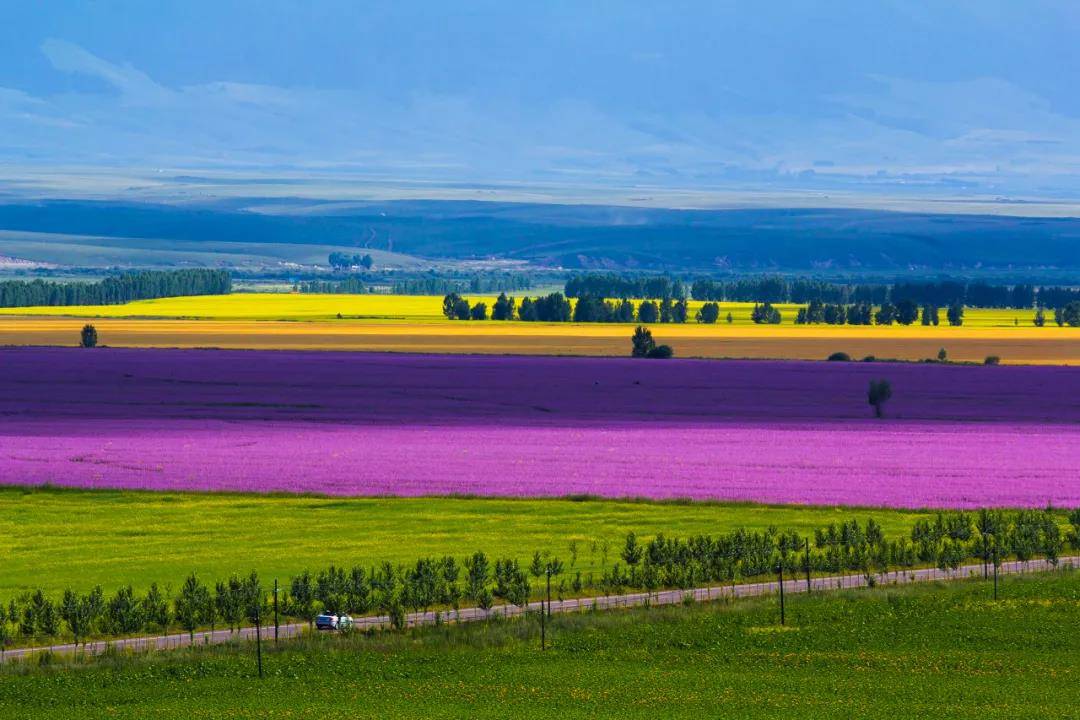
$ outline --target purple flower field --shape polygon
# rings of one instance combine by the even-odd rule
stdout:
[[[17,348],[0,349],[0,482],[126,488],[422,495],[460,493],[520,496],[596,495],[918,507],[1080,505],[1080,369],[1059,367],[984,367],[902,364],[676,361],[658,362],[600,358],[426,356],[341,353]],[[869,379],[888,378],[895,390],[884,420],[875,420],[865,398]]]

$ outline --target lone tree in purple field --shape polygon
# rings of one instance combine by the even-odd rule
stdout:
[[[92,324],[87,324],[81,329],[80,346],[86,348],[92,348],[97,345],[98,339],[96,328]]]
[[[868,395],[868,401],[870,405],[874,407],[875,417],[879,418],[883,417],[883,409],[884,403],[890,399],[892,395],[891,385],[888,380],[882,380],[875,381],[871,380],[869,384]]]

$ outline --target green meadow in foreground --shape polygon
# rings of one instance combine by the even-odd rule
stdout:
[[[577,569],[587,572],[616,561],[628,531],[647,538],[659,533],[677,537],[728,532],[740,527],[762,531],[771,525],[804,533],[838,520],[875,518],[888,537],[907,535],[915,521],[926,513],[877,509],[829,508],[735,504],[457,498],[339,498],[4,488],[0,490],[0,544],[6,551],[0,578],[0,599],[34,587],[57,595],[67,588],[86,590],[100,583],[108,592],[126,583],[143,590],[152,582],[176,586],[193,570],[207,580],[255,570],[266,580],[332,565],[366,565],[380,561],[413,562],[420,556],[467,555],[481,549],[493,557],[531,558],[533,551],[548,551],[570,563],[570,542],[577,541]]]
[[[707,718],[1075,718],[1080,702],[1080,633],[1075,632],[1080,603],[1080,572],[1007,578],[999,601],[991,601],[988,583],[976,581],[789,597],[787,627],[777,627],[776,598],[700,606],[644,609],[554,617],[551,628],[552,648],[539,651],[536,618],[343,638],[311,638],[264,652],[266,679],[258,680],[251,644],[89,660],[85,667],[13,667],[0,671],[0,716],[27,718],[384,718]]]

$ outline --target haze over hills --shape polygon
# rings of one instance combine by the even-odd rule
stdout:
[[[804,271],[828,273],[1025,271],[1074,270],[1080,268],[1080,219],[910,213],[830,209],[679,210],[601,206],[448,201],[410,201],[359,203],[313,203],[302,200],[249,200],[191,205],[69,201],[0,204],[0,254],[27,260],[77,266],[96,264],[88,246],[121,247],[125,252],[169,250],[178,257],[156,256],[153,264],[230,264],[229,254],[262,254],[301,264],[324,262],[327,251],[358,249],[375,254],[378,265],[416,267],[419,259],[522,261],[534,266],[574,269],[731,271]]]

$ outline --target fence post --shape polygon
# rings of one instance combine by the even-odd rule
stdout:
[[[783,565],[783,560],[781,559],[778,565],[779,583],[780,613],[780,621],[782,626],[785,625],[785,611],[784,588]]]
[[[541,598],[541,647],[542,651],[546,651],[546,625],[547,611],[545,607],[545,601],[543,595]],[[548,587],[550,587],[550,569],[547,573],[548,583]]]
[[[258,605],[256,605],[255,614],[255,623],[257,646],[257,656],[258,672],[261,680],[263,677],[263,669],[261,647],[261,633],[260,629],[261,621],[261,614]]]
[[[998,598],[998,551],[995,543],[994,552],[994,565],[993,572],[994,588],[993,597],[996,602]]]
[[[275,646],[278,642],[279,630],[279,616],[278,593],[279,595],[278,579],[275,577],[274,584],[274,638]]]
[[[542,651],[546,650],[546,613],[544,610],[544,604],[545,603],[541,602],[541,647]]]
[[[547,587],[546,591],[547,613],[550,618],[551,614],[551,571],[549,567],[546,576]]]
[[[805,543],[805,558],[806,580],[807,594],[809,595],[811,591],[811,573],[810,556],[809,537],[807,537]]]
[[[988,579],[988,570],[987,566],[988,558],[988,539],[984,533],[983,538],[983,560],[984,580]]]

